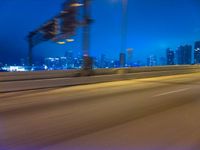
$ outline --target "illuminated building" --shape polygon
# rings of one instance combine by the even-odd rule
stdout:
[[[148,57],[147,60],[147,66],[157,66],[157,57],[154,55],[152,55]]]
[[[60,65],[63,69],[67,69],[67,58],[65,57],[60,57]]]
[[[120,57],[119,55],[120,59],[119,57],[120,64],[120,67],[125,67],[126,63],[126,54],[124,53],[120,53]]]
[[[174,65],[175,63],[175,56],[174,51],[169,48],[166,50],[167,66],[168,65]]]
[[[60,58],[45,58],[45,64],[49,70],[54,70],[55,68],[55,70],[59,68],[60,66]]]
[[[5,66],[3,67],[2,68],[2,69],[10,72],[23,72],[28,70],[23,66]]]
[[[196,64],[200,64],[200,41],[196,41],[198,42],[195,42],[194,53],[194,63]]]
[[[127,51],[127,63],[129,67],[133,65],[132,63],[133,55],[133,49],[132,48],[128,48]]]
[[[70,69],[74,68],[74,61],[73,52],[71,51],[66,51],[65,56],[67,60],[67,68]]]
[[[177,52],[177,64],[181,65],[185,65],[193,63],[192,62],[192,46],[190,45],[184,45],[186,46],[182,46],[178,47]]]

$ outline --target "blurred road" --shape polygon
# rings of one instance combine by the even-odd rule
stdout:
[[[200,73],[193,73],[195,74],[179,75],[131,80],[103,83],[62,88],[8,93],[0,94],[0,150],[91,150],[171,150],[200,150]]]

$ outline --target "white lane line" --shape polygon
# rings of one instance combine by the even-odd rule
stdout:
[[[174,90],[176,91],[171,91],[159,94],[158,94],[152,97],[158,97],[167,95],[177,93],[186,91],[192,88],[183,88],[185,89]]]

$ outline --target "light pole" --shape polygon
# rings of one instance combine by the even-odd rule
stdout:
[[[120,67],[125,67],[126,63],[126,53],[125,55],[127,44],[126,46],[127,40],[127,29],[128,15],[127,17],[128,10],[127,12],[128,4],[128,0],[124,0],[120,1],[122,2],[122,16],[121,31],[121,51],[119,60],[120,58]]]
[[[122,19],[121,34],[121,40],[122,38],[121,43],[121,52],[124,53],[126,49],[127,35],[127,30],[128,16],[128,0],[122,0]]]
[[[90,56],[89,56],[90,40],[90,25],[91,23],[90,12],[91,14],[90,10],[90,6],[91,0],[83,0],[83,8],[84,6],[83,15],[84,22],[83,33],[83,61],[84,59],[83,66],[83,70],[90,72],[91,69],[92,71],[92,60]]]
[[[84,4],[83,17],[84,21],[83,36],[83,55],[86,57],[90,56],[89,55],[89,44],[90,40],[89,42],[90,32],[90,27],[89,29],[90,25],[89,23],[90,15],[90,0],[84,0]]]

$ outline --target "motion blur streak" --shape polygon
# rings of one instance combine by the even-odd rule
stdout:
[[[6,93],[0,95],[0,150],[73,150],[113,150],[176,150],[200,150],[199,142],[200,136],[200,122],[199,118],[200,112],[200,92],[200,73],[192,73],[194,74],[180,75],[140,79],[96,84],[54,89],[40,90],[24,92]]]

